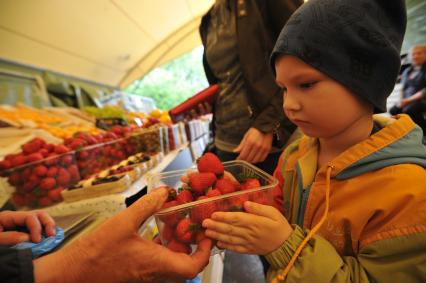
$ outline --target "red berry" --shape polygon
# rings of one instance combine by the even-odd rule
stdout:
[[[220,178],[222,179],[218,179],[215,185],[215,189],[218,189],[221,193],[223,195],[235,192],[236,191],[238,187],[237,186],[234,182],[227,178]]]
[[[183,190],[176,196],[176,200],[181,203],[187,203],[192,202],[193,198],[192,193],[188,190]]]
[[[41,206],[48,206],[52,204],[53,202],[48,196],[44,196],[38,199],[38,205]]]
[[[200,229],[200,225],[192,222],[190,218],[185,218],[181,220],[180,220],[175,229],[175,235],[177,239],[178,240],[185,243],[191,243],[194,238],[196,232]]]
[[[56,167],[50,167],[47,172],[46,175],[49,177],[54,177],[56,176],[58,172],[58,168]]]
[[[164,214],[159,216],[160,220],[165,223],[171,226],[175,226],[181,219],[185,217],[186,213],[186,211],[185,210],[182,210],[178,211],[173,211],[165,213]],[[174,200],[167,202],[163,205],[162,209],[163,209],[179,205],[181,204],[178,201]]]
[[[209,172],[213,173],[217,175],[222,175],[224,172],[224,166],[216,155],[212,153],[206,153],[197,160],[197,167],[199,172]]]
[[[41,165],[39,165],[34,168],[34,173],[39,176],[42,177],[46,175],[48,170],[45,166]]]
[[[205,196],[208,197],[213,197],[220,196],[221,194],[220,190],[216,189],[212,189],[208,191]]]
[[[40,183],[40,189],[45,190],[49,190],[55,187],[56,183],[55,179],[50,177],[49,177],[42,179]]]
[[[27,156],[27,162],[33,162],[42,160],[44,158],[42,154],[38,153],[33,153]]]
[[[193,207],[191,211],[191,220],[195,223],[202,223],[204,219],[209,218],[210,218],[213,213],[217,211],[218,211],[218,207],[214,201],[209,201],[209,202],[198,204]],[[196,200],[208,199],[208,197],[206,196],[201,196]]]
[[[259,188],[261,185],[259,180],[254,178],[248,178],[250,179],[246,179],[241,186],[241,190],[247,190],[257,188]]]
[[[204,172],[206,173],[193,173],[189,175],[189,184],[193,192],[199,195],[203,195],[206,189],[207,189],[212,186],[213,186],[216,181],[216,176],[214,173],[208,172]]]
[[[182,243],[174,239],[168,243],[167,248],[175,252],[189,254],[191,254],[191,248],[189,245],[189,244]]]
[[[59,145],[55,146],[54,152],[58,154],[61,154],[66,153],[70,151],[69,148],[64,145],[60,144],[62,145]]]
[[[47,195],[52,201],[57,202],[62,201],[62,198],[61,191],[64,189],[61,187],[53,189],[49,191],[48,191]]]

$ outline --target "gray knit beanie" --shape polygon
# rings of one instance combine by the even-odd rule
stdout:
[[[400,67],[400,51],[406,27],[406,9],[404,0],[310,0],[297,9],[282,30],[275,45],[271,57],[272,70],[275,70],[275,59],[282,54],[293,55],[342,84],[356,94],[373,104],[375,113],[386,112],[386,99],[393,90]]]

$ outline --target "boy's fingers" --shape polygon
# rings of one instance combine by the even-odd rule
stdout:
[[[203,227],[224,234],[233,235],[243,237],[247,234],[246,230],[240,227],[233,225],[231,225],[221,222],[214,221],[210,219],[208,219],[203,222]]]
[[[273,207],[268,205],[264,205],[249,201],[244,202],[244,207],[246,211],[247,212],[256,215],[265,217],[271,219],[278,220],[277,216],[277,212],[280,213]]]
[[[0,245],[11,246],[18,244],[22,242],[28,241],[31,239],[30,238],[29,234],[21,232],[13,231],[6,231],[8,232],[4,232],[0,233]]]

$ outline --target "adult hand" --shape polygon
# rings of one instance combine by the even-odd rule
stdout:
[[[162,207],[167,198],[167,189],[161,188],[150,193],[143,197],[119,214],[104,223],[91,233],[78,239],[70,245],[57,252],[35,260],[34,269],[36,282],[56,282],[60,280],[64,282],[162,282],[166,280],[180,280],[194,277],[208,264],[212,243],[208,238],[200,242],[196,251],[191,255],[173,252],[154,242],[143,239],[138,233],[139,228],[145,220]]]
[[[264,255],[269,253],[279,248],[290,235],[293,229],[283,215],[275,208],[271,206],[263,205],[248,201],[244,203],[244,208],[249,213],[241,212],[215,212],[210,219],[203,220],[203,227],[206,228],[206,236],[216,240],[218,240],[217,245],[218,247],[241,253],[257,254]]]
[[[255,128],[250,128],[246,133],[238,146],[234,151],[240,154],[237,159],[246,161],[252,163],[256,163],[264,161],[269,153],[272,145],[272,137],[273,139],[272,133],[265,134]]]
[[[36,243],[40,242],[43,230],[46,236],[55,236],[55,222],[45,211],[37,210],[32,211],[4,211],[0,212],[0,245],[13,245],[27,241],[31,241]],[[29,231],[15,231],[19,228],[25,228]]]

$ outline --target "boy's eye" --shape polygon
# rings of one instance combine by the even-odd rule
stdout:
[[[316,82],[306,82],[308,83],[304,83],[300,84],[300,87],[304,89],[306,89],[311,88],[314,84],[315,86]]]

